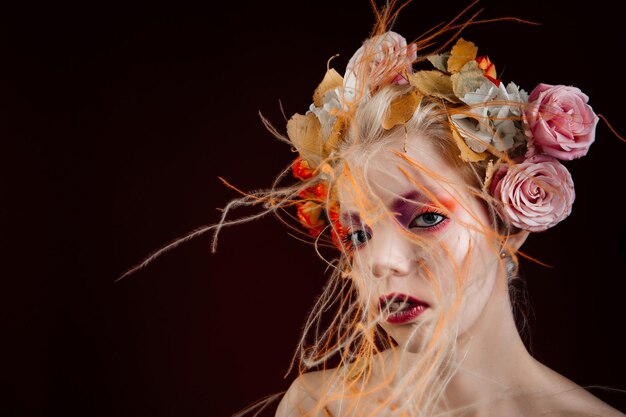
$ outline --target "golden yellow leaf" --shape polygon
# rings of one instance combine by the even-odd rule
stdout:
[[[474,43],[465,40],[460,38],[457,42],[452,48],[450,53],[451,55],[447,62],[448,72],[453,73],[460,71],[466,63],[470,61],[475,59],[477,55],[478,49]]]
[[[450,102],[459,102],[458,98],[454,95],[451,78],[447,75],[437,70],[429,70],[427,71],[419,71],[409,75],[409,83],[413,86],[421,93],[427,95],[444,99]]]
[[[449,123],[451,128],[453,138],[455,141],[460,151],[460,156],[463,161],[470,162],[477,162],[483,160],[488,156],[487,152],[478,153],[472,150],[466,143],[464,139],[463,139],[452,121],[450,119]]]
[[[451,76],[452,86],[454,93],[457,97],[462,98],[469,92],[474,92],[487,80],[483,72],[479,67],[477,61],[468,61],[460,71]]]
[[[382,123],[382,127],[387,130],[388,130],[399,124],[406,123],[413,115],[420,100],[420,94],[415,90],[410,91],[412,92],[407,93],[392,101],[389,107],[385,118]]]
[[[287,124],[287,133],[289,138],[298,151],[303,160],[307,161],[312,170],[321,162],[322,158],[323,143],[321,136],[321,126],[318,118],[314,113],[310,113],[303,115],[296,113],[290,119]]]
[[[343,78],[338,72],[331,68],[326,73],[322,81],[318,86],[315,91],[313,95],[313,102],[316,107],[322,107],[324,95],[335,88],[343,86]]]

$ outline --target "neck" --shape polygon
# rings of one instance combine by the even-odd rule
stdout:
[[[508,292],[504,279],[498,279],[489,299],[477,322],[458,339],[458,351],[459,369],[445,390],[446,408],[450,410],[472,405],[473,415],[490,415],[502,405],[498,398],[504,399],[501,403],[521,402],[520,394],[536,389],[541,370],[540,365],[527,351],[516,327]]]

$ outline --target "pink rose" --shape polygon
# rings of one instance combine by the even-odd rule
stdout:
[[[564,219],[570,214],[575,195],[573,181],[569,172],[557,159],[546,155],[536,155],[519,164],[499,170],[495,175],[490,187],[491,195],[501,203],[500,210],[501,215],[509,219],[512,225],[521,229],[533,232],[543,231],[555,225]]]
[[[383,85],[390,84],[409,84],[403,72],[411,72],[413,62],[417,59],[416,44],[407,45],[406,39],[394,31],[389,31],[380,35],[367,39],[349,60],[344,77],[344,89],[350,102],[353,98],[367,97]]]
[[[554,86],[546,84],[539,84],[532,92],[529,97],[529,105],[525,112],[525,119],[529,126],[531,133],[528,156],[538,151],[562,160],[572,160],[586,155],[595,137],[595,127],[599,120],[591,107],[587,104],[588,98],[579,88],[560,85]]]

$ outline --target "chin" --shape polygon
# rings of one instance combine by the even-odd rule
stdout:
[[[408,325],[398,326],[392,326],[386,325],[383,327],[387,333],[397,344],[399,348],[411,353],[418,353],[422,351],[428,339],[427,334],[426,323],[420,323],[419,327],[417,323],[412,323]]]

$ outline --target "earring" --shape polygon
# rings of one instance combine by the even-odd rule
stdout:
[[[507,255],[505,251],[501,251],[500,254],[500,258],[505,258]]]

